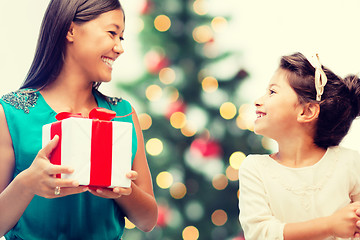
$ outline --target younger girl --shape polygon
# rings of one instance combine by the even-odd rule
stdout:
[[[344,79],[340,78],[327,68],[322,66],[316,56],[311,63],[300,53],[295,54],[281,58],[280,66],[270,81],[266,94],[255,102],[257,118],[254,127],[255,133],[274,139],[278,143],[279,151],[270,155],[249,155],[244,161],[239,172],[239,180],[240,194],[239,203],[240,213],[239,217],[245,236],[246,240],[301,239],[332,239],[357,237],[360,230],[357,226],[360,203],[355,201],[360,201],[360,156],[357,152],[338,146],[341,141],[348,131],[353,120],[359,115],[360,107],[360,79],[356,76],[349,76]]]

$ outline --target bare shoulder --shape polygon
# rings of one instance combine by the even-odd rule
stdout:
[[[0,105],[0,159],[0,192],[4,190],[11,180],[14,167],[15,163],[14,150],[13,152],[12,142],[8,127],[4,110],[1,104]]]

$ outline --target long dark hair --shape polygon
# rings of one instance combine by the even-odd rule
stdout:
[[[348,132],[352,122],[360,113],[360,79],[354,75],[349,75],[343,79],[335,74],[329,69],[323,66],[322,67],[327,77],[328,81],[324,88],[324,92],[320,102],[316,101],[316,93],[314,75],[315,77],[315,69],[302,53],[296,53],[291,55],[282,57],[280,63],[280,68],[287,72],[287,78],[291,87],[293,88],[297,95],[300,103],[310,103],[308,102],[318,103],[320,107],[320,111],[316,125],[316,130],[314,138],[314,143],[318,146],[325,149],[329,147],[338,145]]]
[[[49,4],[43,19],[38,40],[34,58],[28,73],[21,87],[22,88],[34,88],[40,90],[57,78],[64,64],[65,44],[66,36],[72,22],[80,24],[94,19],[103,13],[114,10],[119,9],[124,12],[119,0],[52,0]],[[93,88],[97,89],[100,84],[95,82]]]

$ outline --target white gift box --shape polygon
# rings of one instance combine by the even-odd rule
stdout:
[[[116,187],[130,187],[131,181],[125,175],[131,170],[132,146],[132,123],[126,122],[110,121],[73,117],[65,119],[49,124],[43,126],[42,145],[45,146],[55,135],[59,135],[60,139],[58,145],[51,155],[51,162],[55,164],[67,166],[74,169],[73,174],[62,174],[56,177],[76,180],[82,185],[97,187],[106,187],[111,188]]]

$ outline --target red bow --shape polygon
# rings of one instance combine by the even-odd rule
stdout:
[[[89,114],[89,119],[97,119],[102,120],[109,121],[115,118],[116,116],[116,112],[113,111],[105,108],[96,107],[91,110]],[[81,113],[80,113],[61,112],[57,114],[55,118],[59,121],[65,119],[72,117],[83,118],[84,118]]]

